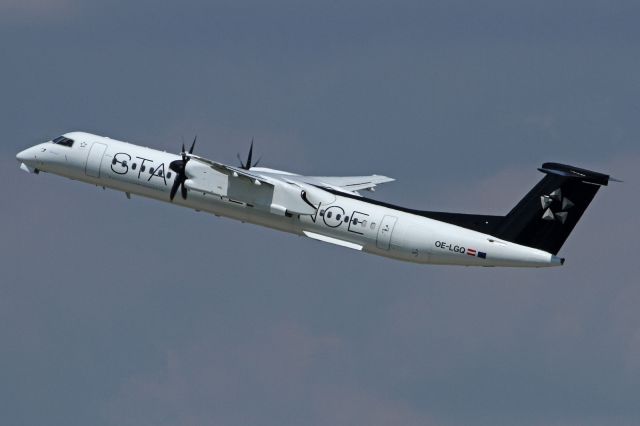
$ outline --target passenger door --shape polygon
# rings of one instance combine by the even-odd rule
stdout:
[[[396,216],[391,216],[385,215],[379,227],[377,235],[377,247],[381,249],[388,250],[390,249],[390,243],[393,230],[397,220]]]
[[[85,171],[86,175],[91,177],[100,178],[100,170],[103,157],[107,146],[106,144],[99,143],[95,142],[92,146],[86,160]]]

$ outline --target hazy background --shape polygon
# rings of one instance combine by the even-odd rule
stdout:
[[[640,421],[640,271],[638,164],[640,160],[640,4],[636,1],[322,1],[182,1],[1,0],[0,5],[0,171],[5,190],[0,213],[0,422],[4,425],[602,425],[637,425]],[[182,139],[199,135],[197,154],[234,164],[253,136],[264,165],[307,174],[384,174],[397,178],[374,195],[379,198],[417,208],[505,214],[542,175],[535,170],[543,161],[560,161],[609,173],[626,181],[603,189],[560,253],[568,259],[565,267],[546,270],[473,269],[405,264],[159,203],[47,175],[28,175],[18,170],[17,151],[71,130],[83,130],[177,152]]]

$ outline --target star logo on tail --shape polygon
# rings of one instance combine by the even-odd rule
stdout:
[[[548,221],[559,221],[564,224],[566,222],[568,215],[568,210],[575,205],[573,202],[567,198],[562,196],[561,188],[559,188],[547,195],[540,196],[542,208],[544,212],[541,219]]]

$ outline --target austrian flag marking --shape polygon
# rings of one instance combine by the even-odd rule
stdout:
[[[476,249],[468,248],[467,247],[466,253],[470,256],[486,259],[486,253],[477,251]]]

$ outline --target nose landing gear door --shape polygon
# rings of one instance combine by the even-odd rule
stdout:
[[[396,216],[391,216],[385,215],[379,227],[377,235],[377,247],[381,249],[388,250],[390,249],[390,243],[393,230],[397,220]]]
[[[86,160],[85,171],[86,175],[91,177],[100,178],[100,169],[102,161],[107,145],[100,143],[94,143],[91,148]]]

